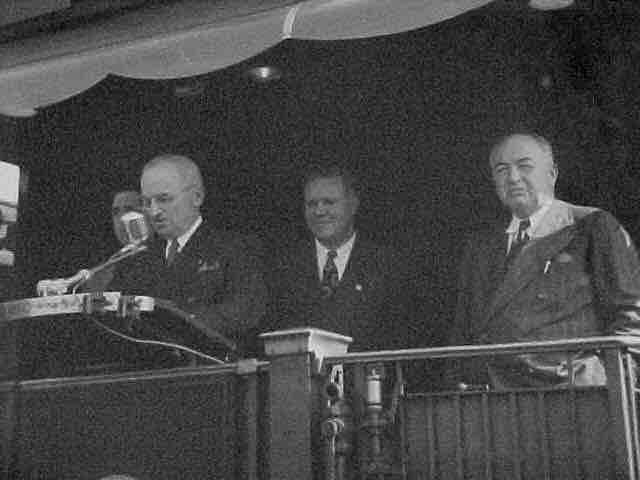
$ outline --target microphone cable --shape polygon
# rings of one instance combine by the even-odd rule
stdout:
[[[218,358],[180,344],[169,342],[140,338],[131,336],[116,330],[96,319],[91,315],[84,315],[100,328],[113,335],[133,343],[165,347],[174,349],[189,353],[195,356],[212,362],[217,364],[226,365],[226,362]]]

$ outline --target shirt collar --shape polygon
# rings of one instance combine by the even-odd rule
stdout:
[[[543,200],[540,208],[528,217],[530,222],[530,225],[527,231],[531,237],[535,237],[536,228],[540,225],[543,218],[550,208],[553,200],[551,197]],[[523,219],[516,217],[514,214],[511,221],[506,230],[506,233],[510,235],[514,235],[518,232],[519,224]]]
[[[325,258],[330,250],[335,250],[338,258],[342,258],[350,252],[353,247],[356,235],[355,231],[350,238],[340,246],[336,249],[330,249],[325,246],[316,239],[315,238],[316,251],[318,255]]]
[[[329,249],[323,245],[315,238],[316,255],[318,264],[318,273],[321,279],[323,269],[327,259],[328,252],[331,250],[336,250],[336,257],[334,260],[339,273],[339,277],[341,280],[347,265],[356,237],[355,231],[352,236],[344,243],[336,249]]]
[[[200,225],[202,224],[203,220],[202,216],[199,216],[193,224],[189,228],[187,231],[175,239],[178,243],[178,251],[180,252],[195,232]],[[167,242],[167,249],[170,243],[171,242]]]

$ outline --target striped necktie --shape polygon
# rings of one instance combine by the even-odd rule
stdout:
[[[510,249],[507,255],[508,262],[509,261],[516,257],[530,238],[527,230],[531,225],[530,219],[527,218],[520,221],[517,233],[515,235],[511,243]]]
[[[171,266],[174,261],[176,256],[178,252],[179,242],[175,239],[174,239],[169,242],[171,242],[167,251],[166,260],[166,264],[167,266]]]
[[[326,297],[330,297],[335,291],[339,283],[339,275],[335,260],[337,253],[334,249],[327,252],[327,259],[323,269],[322,281],[321,284],[323,292]]]

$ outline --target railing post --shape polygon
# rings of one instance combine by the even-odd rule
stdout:
[[[322,450],[320,442],[320,425],[322,410],[320,390],[324,385],[324,381],[318,379],[317,375],[320,371],[322,359],[326,356],[346,354],[351,338],[317,329],[300,328],[261,334],[270,363],[269,371],[270,421],[270,478],[274,480],[294,480],[320,478],[321,472]]]
[[[627,384],[621,347],[605,349],[605,363],[611,420],[613,444],[615,451],[615,471],[617,479],[637,480],[634,465],[634,456],[632,438],[632,428],[638,428],[632,424],[630,413],[630,394],[627,390]]]

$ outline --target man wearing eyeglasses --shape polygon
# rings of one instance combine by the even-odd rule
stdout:
[[[258,249],[248,238],[217,228],[202,218],[201,208],[206,193],[199,168],[190,158],[169,154],[156,157],[144,166],[141,178],[141,191],[144,209],[158,238],[149,245],[149,249],[134,257],[126,268],[119,269],[113,284],[125,293],[145,295],[171,301],[175,307],[189,315],[189,324],[211,340],[220,341],[219,334],[240,345],[238,354],[243,355],[242,346],[250,345],[259,321],[264,313],[266,293],[261,273]],[[179,324],[173,323],[170,330],[175,334]]]

